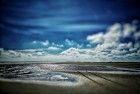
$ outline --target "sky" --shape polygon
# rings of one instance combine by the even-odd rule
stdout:
[[[78,61],[98,61],[102,60],[111,61],[139,61],[140,55],[140,23],[139,25],[140,17],[140,4],[139,0],[11,0],[0,0],[0,59],[5,61],[5,57],[14,58],[16,61],[15,57],[20,57],[20,61],[21,60],[27,59],[23,56],[29,56],[33,57],[36,56],[40,56],[41,58],[40,60],[44,60],[43,58],[50,58],[50,54],[52,58],[56,56],[61,59],[65,59],[72,55],[79,57]],[[72,56],[69,60],[73,58]],[[68,56],[66,57],[62,55]]]

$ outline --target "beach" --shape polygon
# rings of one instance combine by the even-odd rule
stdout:
[[[139,70],[138,66],[132,66],[137,64],[131,63],[126,64],[114,64],[106,63],[103,67],[102,63],[84,64],[82,63],[77,65],[76,62],[73,66],[73,64],[68,65],[63,63],[64,64],[46,64],[41,64],[2,64],[0,65],[1,69],[0,84],[0,90],[1,94],[53,94],[113,94],[140,94],[140,89],[139,91],[140,85],[140,77]],[[5,73],[3,70],[2,72],[2,67],[5,68]]]

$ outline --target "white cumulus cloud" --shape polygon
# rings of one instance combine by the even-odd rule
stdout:
[[[48,47],[48,50],[55,51],[62,50],[60,48],[51,46],[52,47]]]
[[[139,51],[140,47],[140,32],[137,28],[137,25],[131,24],[121,24],[117,23],[111,26],[111,27],[107,29],[107,31],[103,33],[99,33],[87,36],[87,41],[88,41],[92,44],[97,44],[97,46],[92,50],[95,52],[99,52],[96,54],[105,54],[110,57],[115,58],[120,56],[121,58],[121,56],[126,58],[131,56],[132,58],[139,57],[140,57],[140,53],[139,55],[137,51]]]
[[[48,40],[44,41],[33,41],[32,44],[43,46],[48,46],[50,44]]]

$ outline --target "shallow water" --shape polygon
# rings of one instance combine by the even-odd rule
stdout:
[[[132,68],[122,68],[109,66],[97,65],[99,66],[87,65],[69,64],[0,64],[0,78],[12,79],[25,80],[35,80],[52,81],[63,81],[76,82],[78,78],[71,75],[68,75],[65,73],[62,72],[94,72],[105,73],[122,74],[140,74],[140,70]]]
[[[23,80],[34,80],[49,81],[62,81],[75,82],[77,81],[76,77],[70,76],[65,73],[57,72],[50,71],[46,69],[41,68],[40,65],[41,64],[17,64],[15,65],[11,64],[8,64],[4,65],[0,65],[0,78],[12,79]]]

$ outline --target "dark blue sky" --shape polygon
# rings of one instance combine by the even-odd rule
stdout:
[[[87,36],[98,32],[102,32],[106,31],[106,28],[111,25],[117,22],[122,23],[127,22],[131,22],[134,20],[140,20],[140,4],[139,0],[0,0],[0,48],[13,49],[38,48],[43,47],[38,44],[38,46],[33,46],[31,43],[34,41],[40,42],[44,42],[48,39],[49,43],[64,44],[65,40],[67,39],[76,43],[86,45],[89,43],[86,40]]]

